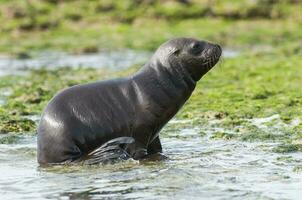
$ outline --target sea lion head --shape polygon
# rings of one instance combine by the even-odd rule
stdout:
[[[166,69],[171,70],[181,70],[188,73],[194,81],[198,81],[204,75],[218,62],[222,52],[221,46],[212,43],[191,38],[176,38],[168,41],[163,44],[159,47],[154,55],[158,62],[160,62]]]

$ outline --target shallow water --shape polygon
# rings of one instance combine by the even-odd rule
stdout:
[[[136,64],[141,63],[146,61],[150,55],[150,53],[141,51],[125,50],[118,51],[114,51],[102,52],[90,54],[75,54],[77,55],[63,53],[45,52],[35,55],[31,58],[25,59],[18,59],[4,56],[0,57],[0,76],[12,74],[22,74],[28,69],[38,69],[42,68],[47,69],[54,69],[62,67],[68,67],[75,68],[82,67],[99,68],[103,68],[115,70],[119,70],[128,68]]]
[[[0,90],[0,106],[4,105],[6,103],[5,98],[11,94],[11,90],[7,88],[3,88],[1,89]]]
[[[44,52],[35,55],[31,58],[25,59],[18,59],[10,57],[0,56],[0,76],[11,75],[21,75],[25,73],[29,69],[56,69],[62,67],[67,67],[76,68],[81,67],[100,68],[104,68],[114,70],[119,70],[126,69],[136,64],[144,63],[150,58],[151,54],[150,52],[141,51],[125,50],[120,50],[118,51],[112,51],[102,52],[90,54],[78,54],[76,55],[63,53],[53,52]],[[229,49],[224,49],[223,56],[227,58],[236,57],[239,53],[236,51]]]
[[[111,199],[245,199],[300,199],[302,183],[301,172],[294,170],[301,165],[302,153],[280,154],[269,151],[279,143],[277,142],[243,142],[235,140],[217,140],[211,139],[212,134],[220,129],[212,125],[208,126],[184,128],[178,129],[175,125],[186,124],[190,122],[173,120],[165,128],[161,135],[164,151],[170,160],[162,162],[139,163],[132,160],[111,165],[99,166],[55,167],[40,169],[36,162],[36,137],[23,137],[15,144],[0,144],[0,170],[1,174],[0,181],[0,199],[100,199],[104,198]]]

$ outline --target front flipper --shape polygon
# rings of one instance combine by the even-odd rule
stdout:
[[[148,146],[147,152],[148,150],[148,155],[145,157],[143,161],[160,161],[168,159],[168,157],[163,154],[162,151],[162,146],[158,135]]]
[[[158,135],[148,146],[148,149],[147,150],[149,155],[151,154],[162,153],[162,146]]]
[[[135,140],[131,137],[120,137],[111,140],[107,142],[100,147],[91,152],[86,156],[80,160],[79,161],[79,162],[83,162],[83,164],[88,164],[88,165],[104,163],[110,163],[131,158],[131,156],[127,153],[126,149],[128,145],[134,143]]]

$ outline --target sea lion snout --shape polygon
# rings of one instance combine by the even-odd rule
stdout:
[[[222,53],[222,49],[220,45],[217,44],[207,43],[206,47],[204,51],[203,53],[202,51],[202,55],[206,58],[206,62],[209,59],[213,58],[218,59],[219,59]]]
[[[216,44],[214,44],[213,50],[214,48],[213,52],[214,50],[214,56],[218,58],[220,58],[220,57],[222,53],[222,47],[220,45]]]
[[[203,57],[202,61],[202,65],[201,68],[203,68],[205,72],[209,71],[210,69],[214,67],[219,60],[222,54],[222,50],[221,46],[217,44],[207,43],[205,50],[203,51],[201,56]]]
[[[220,45],[216,44],[214,44],[213,50],[214,52],[213,53],[216,58],[220,58],[220,57],[222,53],[222,47]]]

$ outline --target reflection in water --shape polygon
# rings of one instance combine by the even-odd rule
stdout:
[[[300,174],[293,169],[301,165],[302,157],[301,153],[282,154],[274,153],[269,150],[276,146],[279,142],[243,142],[236,140],[212,140],[211,135],[218,130],[213,125],[209,126],[190,128],[177,128],[181,123],[174,119],[164,130],[161,136],[165,153],[171,159],[163,162],[140,163],[130,160],[112,165],[96,166],[56,166],[49,168],[39,168],[36,162],[36,137],[24,137],[15,144],[0,144],[0,169],[1,173],[0,182],[0,191],[1,199],[99,199],[220,199],[299,199],[301,194],[302,178]],[[267,123],[266,119],[255,119],[252,123],[259,122]],[[276,116],[271,118],[276,121]]]

